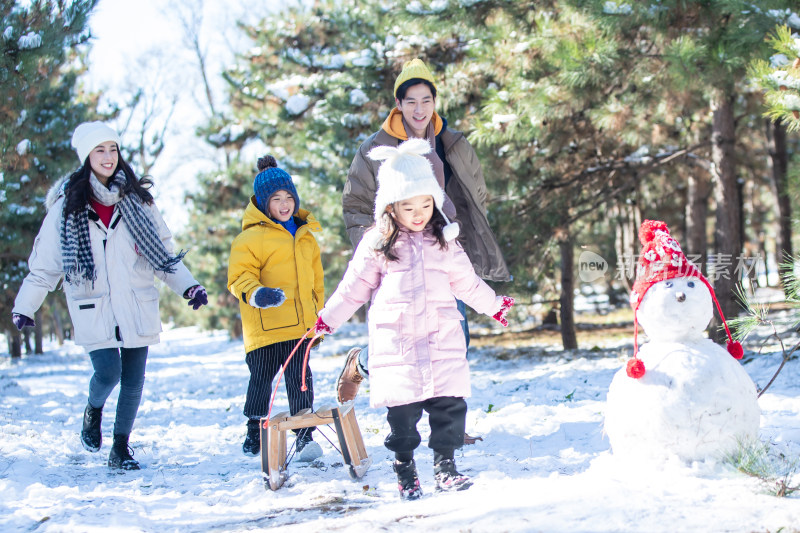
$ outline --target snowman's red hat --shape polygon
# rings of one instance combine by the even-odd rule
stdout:
[[[735,359],[742,359],[743,349],[740,343],[733,339],[712,286],[696,266],[689,261],[683,253],[678,242],[670,234],[667,225],[662,221],[645,220],[639,230],[639,238],[642,245],[642,250],[639,260],[636,279],[630,297],[630,303],[634,311],[634,357],[628,361],[626,371],[631,378],[641,378],[645,372],[644,364],[638,357],[638,322],[636,314],[647,290],[654,284],[664,280],[682,277],[696,277],[706,285],[719,313],[728,336],[727,350]]]

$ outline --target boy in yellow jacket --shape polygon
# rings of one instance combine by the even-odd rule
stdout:
[[[239,301],[247,363],[250,375],[244,410],[247,419],[247,435],[243,444],[244,454],[257,455],[260,450],[259,419],[268,415],[273,380],[299,340],[316,323],[317,311],[324,306],[323,271],[318,244],[313,233],[321,230],[320,224],[308,211],[300,208],[300,200],[290,175],[278,167],[272,155],[258,159],[258,173],[254,181],[254,193],[245,209],[241,232],[232,242],[228,271],[228,289]],[[291,415],[313,406],[312,370],[306,368],[306,391],[301,391],[304,353],[310,339],[306,339],[292,358],[283,375],[287,391]],[[312,438],[313,428],[297,430],[297,451],[300,461],[312,461],[322,454],[321,448]]]

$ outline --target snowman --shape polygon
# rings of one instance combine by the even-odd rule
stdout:
[[[733,340],[711,286],[705,277],[685,256],[664,222],[647,220],[640,226],[639,237],[643,247],[630,300],[634,311],[634,357],[613,378],[607,397],[605,427],[614,455],[662,460],[675,456],[687,462],[722,458],[743,443],[757,438],[760,418],[756,387],[738,360],[744,355],[741,345]],[[713,316],[712,299],[720,313],[729,339],[726,350],[705,337],[704,332]],[[650,340],[638,350],[637,336],[640,323]]]

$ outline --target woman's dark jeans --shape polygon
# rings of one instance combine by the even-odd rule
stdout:
[[[89,386],[89,396],[88,403],[95,408],[102,408],[115,386],[119,383],[120,387],[113,434],[130,435],[142,396],[148,347],[139,348],[107,348],[89,352],[94,370]]]

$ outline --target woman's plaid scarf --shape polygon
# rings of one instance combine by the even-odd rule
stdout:
[[[155,270],[171,273],[175,271],[174,266],[187,254],[183,251],[172,257],[164,245],[149,212],[137,194],[122,195],[122,188],[126,182],[125,174],[121,171],[114,176],[108,188],[102,184],[92,172],[90,179],[93,197],[102,204],[110,206],[116,204],[133,237],[139,252]],[[65,278],[68,283],[78,282],[82,280],[94,282],[97,276],[91,248],[87,207],[67,215],[62,211],[61,236],[62,258]]]

